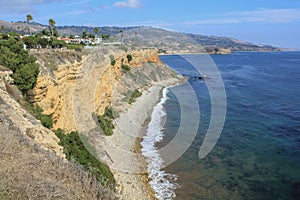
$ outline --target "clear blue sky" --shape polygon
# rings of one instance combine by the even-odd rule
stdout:
[[[32,14],[35,22],[47,24],[50,17],[56,21],[56,25],[116,26],[124,26],[147,25],[169,29],[184,32],[189,32],[207,35],[227,36],[251,42],[275,45],[276,46],[300,48],[300,0],[189,0],[185,1],[173,0],[77,0],[0,0],[0,19],[8,21],[23,21],[28,13]]]

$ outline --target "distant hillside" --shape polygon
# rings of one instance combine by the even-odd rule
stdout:
[[[223,37],[211,36],[207,36],[196,34],[192,34],[186,33],[185,35],[189,36],[191,38],[197,42],[199,44],[206,46],[216,46],[230,49],[233,51],[281,51],[281,48],[275,47],[268,45],[260,45],[242,41],[233,38]]]
[[[81,35],[84,31],[88,33],[94,33],[94,27],[80,26],[61,26],[57,27],[58,32],[63,35],[64,34],[68,36],[72,34],[73,35]],[[104,26],[106,27],[99,27],[99,31],[98,34],[103,34],[114,35],[120,33],[121,30],[125,31],[138,28],[139,27],[110,27]]]
[[[178,32],[155,28],[149,27],[139,27],[139,28],[128,30],[123,33],[124,41],[126,43],[132,44],[136,46],[150,47],[154,47],[166,52],[167,53],[197,53],[206,52],[205,47],[201,45],[197,44],[197,42],[188,36]]]
[[[181,33],[158,28],[148,27],[109,27],[99,27],[98,35],[103,34],[107,34],[118,40],[119,40],[123,37],[125,43],[137,46],[150,47],[155,47],[166,53],[217,53],[228,53],[231,51],[281,51],[282,48],[275,47],[268,45],[260,45],[242,41],[233,38],[213,36],[206,36],[197,34]],[[0,26],[5,28],[6,31],[10,31],[15,30],[22,33],[27,33],[24,30],[28,25],[32,33],[40,32],[44,29],[48,29],[48,26],[36,23],[27,24],[26,22],[8,22],[0,20]],[[61,35],[69,36],[70,35],[80,35],[84,32],[90,33],[94,33],[94,27],[82,26],[57,26],[56,28]],[[125,32],[120,33],[121,30]]]
[[[1,20],[0,21],[0,26],[4,26],[6,31],[10,31],[14,30],[22,32],[24,32],[24,29],[28,26],[30,29],[32,33],[40,32],[41,31],[45,29],[49,30],[48,29],[48,26],[33,22],[32,21],[29,25],[25,22],[20,21],[16,22],[8,22]],[[61,35],[67,35],[65,36],[74,35],[81,35],[84,31],[88,33],[94,33],[94,28],[96,27],[80,26],[57,26],[56,28]],[[99,30],[99,34],[105,34],[114,35],[120,33],[120,30],[127,31],[125,30],[135,29],[139,27],[110,27],[104,26],[106,27],[100,27]]]

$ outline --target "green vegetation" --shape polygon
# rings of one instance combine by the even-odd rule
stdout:
[[[0,64],[8,68],[13,71],[12,77],[16,86],[20,89],[24,95],[26,92],[34,87],[36,83],[37,77],[39,73],[39,66],[36,62],[36,58],[35,58],[27,53],[29,52],[23,49],[23,42],[17,37],[11,38],[13,37],[2,37],[2,40],[0,40]],[[26,102],[25,105],[26,109],[36,118],[41,121],[42,125],[50,129],[53,125],[52,116],[43,114],[42,108],[38,107]]]
[[[52,117],[51,115],[47,115],[43,114],[43,109],[37,105],[38,106],[35,106],[29,103],[27,103],[26,108],[35,118],[41,121],[42,125],[49,129],[53,127],[53,122]]]
[[[35,86],[37,77],[39,73],[39,67],[36,62],[36,58],[32,57],[34,56],[29,55],[27,51],[23,49],[23,42],[17,37],[11,38],[13,37],[5,37],[5,34],[0,41],[0,64],[8,68],[13,71],[12,77],[17,87],[24,93]]]
[[[95,35],[96,33],[96,38],[97,36],[98,31],[99,33],[99,28],[95,27],[94,30]]]
[[[110,136],[113,134],[113,129],[115,128],[112,120],[118,118],[120,114],[111,107],[106,107],[103,115],[97,115],[97,120],[102,130],[105,135]]]
[[[127,58],[129,64],[132,60],[133,59],[131,54],[129,54],[128,53]]]
[[[127,72],[131,70],[130,66],[123,64],[121,64],[121,67],[124,72]]]
[[[27,14],[26,17],[27,24],[31,23],[30,22],[31,20],[32,22],[33,18],[31,14]],[[28,26],[29,35],[30,34],[31,36],[31,32]]]
[[[98,123],[99,121],[100,126],[103,131],[105,135],[109,136],[113,135],[113,129],[115,128],[111,119],[103,115],[98,115],[97,117]]]
[[[140,91],[136,89],[137,90],[132,91],[134,92],[130,91],[126,94],[125,100],[130,104],[134,103],[135,101],[136,103],[136,99],[142,95],[142,91],[141,93]]]
[[[84,135],[80,134],[76,131],[66,134],[59,128],[56,132],[55,130],[56,135],[60,140],[59,144],[63,147],[64,154],[68,160],[74,160],[83,166],[91,175],[96,177],[96,178],[102,185],[109,186],[113,188],[115,185],[115,180],[113,175],[108,166],[102,163],[97,159],[96,155],[96,151],[94,147],[88,142],[88,138]]]
[[[81,52],[83,49],[84,48],[83,45],[79,44],[69,44],[67,47],[67,49],[73,49],[73,50]]]
[[[116,61],[113,55],[109,55],[109,56],[111,63],[112,66],[115,66],[116,62]]]
[[[56,23],[54,19],[50,18],[48,23],[49,25],[49,29],[51,33],[51,36],[54,36],[54,32],[55,26]]]
[[[31,36],[25,37],[22,39],[28,49],[43,48],[62,48],[67,46],[67,43],[66,45],[65,41],[60,40],[56,39],[58,38],[52,37],[49,39],[42,37],[41,37],[38,35],[34,36]]]
[[[118,119],[116,118],[120,117],[120,115],[116,110],[111,107],[107,107],[106,106],[104,115],[109,118],[112,119]]]
[[[91,34],[93,33],[88,33],[85,31],[83,31],[81,37],[86,39],[89,38],[95,38],[95,35]]]

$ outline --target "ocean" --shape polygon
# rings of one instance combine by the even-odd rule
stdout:
[[[202,60],[207,60],[207,55],[188,55],[184,56],[174,55],[160,56],[161,60],[180,74],[184,75],[189,78],[186,83],[174,87],[166,88],[160,103],[156,106],[152,114],[152,118],[142,144],[142,152],[148,163],[148,170],[151,180],[150,184],[156,192],[159,199],[205,199],[209,200],[224,199],[262,200],[289,199],[300,199],[300,52],[236,52],[230,55],[211,55],[208,62]],[[211,62],[213,62],[219,74],[215,73],[209,74]],[[202,147],[209,152],[204,156],[199,156],[199,151]],[[218,106],[223,102],[227,111],[225,113]],[[207,150],[204,143],[208,143],[212,150]],[[207,75],[207,71],[209,78],[202,79],[198,77]],[[205,66],[201,72],[197,64]],[[221,87],[226,92],[225,97],[222,93]],[[217,127],[222,128],[219,133]],[[224,116],[224,124],[221,122]]]

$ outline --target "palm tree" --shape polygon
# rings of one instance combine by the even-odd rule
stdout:
[[[27,14],[26,16],[26,20],[29,27],[30,20],[31,22],[33,20],[33,18],[31,14]],[[28,27],[29,35],[31,35],[31,32],[29,28]]]
[[[97,33],[99,32],[99,28],[95,27],[94,29],[95,35],[96,33],[96,39],[97,37]]]
[[[54,34],[54,29],[56,22],[55,23],[54,19],[50,18],[49,21],[49,28],[51,32],[51,36],[55,35]]]

